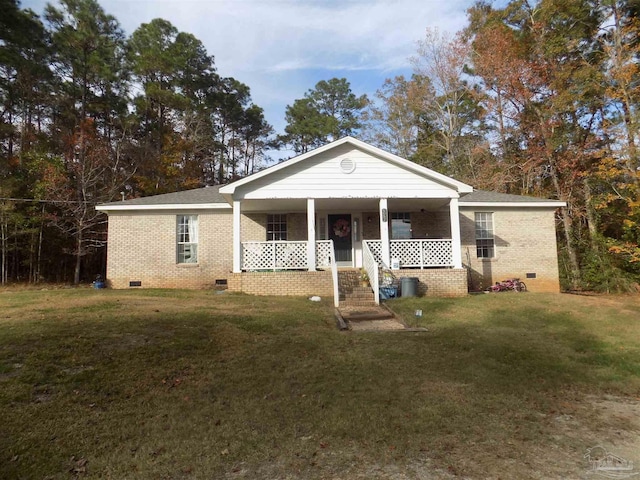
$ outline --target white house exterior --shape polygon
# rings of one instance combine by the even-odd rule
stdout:
[[[96,208],[109,214],[108,278],[114,288],[141,287],[203,287],[218,284],[233,290],[262,294],[338,294],[337,268],[363,268],[368,272],[377,301],[380,270],[391,268],[395,275],[420,278],[420,292],[433,295],[462,295],[501,279],[497,275],[527,277],[530,290],[559,291],[554,212],[563,202],[475,191],[472,187],[350,137],[346,137],[230,184],[106,204]]]

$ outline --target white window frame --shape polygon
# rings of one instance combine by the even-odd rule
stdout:
[[[287,241],[287,214],[267,214],[266,241]]]
[[[194,264],[198,263],[198,215],[177,215],[176,220],[176,262],[179,264]]]
[[[474,215],[476,250],[477,258],[482,259],[491,258],[495,258],[495,240],[494,229],[495,225],[493,212],[475,212]]]

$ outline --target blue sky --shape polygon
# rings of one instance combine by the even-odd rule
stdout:
[[[279,133],[283,131],[285,108],[320,81],[336,77],[349,79],[353,93],[372,95],[383,83],[386,78],[411,73],[409,57],[415,53],[417,41],[424,37],[425,30],[429,27],[452,33],[462,28],[466,21],[466,9],[473,4],[472,0],[188,0],[98,0],[104,10],[117,18],[127,34],[131,34],[139,25],[155,18],[165,18],[180,30],[193,34],[202,41],[210,55],[214,55],[219,75],[233,77],[249,86],[255,103],[265,109],[267,119]],[[41,15],[47,0],[22,0],[21,5]]]

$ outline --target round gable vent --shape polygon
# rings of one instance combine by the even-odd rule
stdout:
[[[355,170],[356,166],[355,162],[353,159],[349,158],[345,158],[340,161],[340,168],[343,173],[347,174],[351,173]]]

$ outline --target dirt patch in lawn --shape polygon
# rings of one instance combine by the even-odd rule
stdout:
[[[601,397],[586,397],[581,401],[571,400],[563,404],[563,410],[539,415],[538,421],[541,434],[550,440],[542,445],[539,438],[525,439],[515,435],[503,444],[488,445],[475,443],[459,444],[452,435],[448,446],[437,441],[432,445],[424,444],[421,458],[393,448],[379,461],[371,461],[366,452],[356,448],[337,451],[328,446],[309,455],[289,456],[287,461],[278,459],[262,465],[236,464],[223,478],[230,479],[278,478],[285,480],[298,480],[306,478],[339,480],[347,479],[421,480],[480,479],[540,480],[555,479],[581,479],[592,478],[601,471],[590,454],[609,454],[640,466],[640,400],[609,395]],[[313,436],[302,438],[301,442],[314,441]],[[635,467],[630,473],[640,474],[640,468]]]

